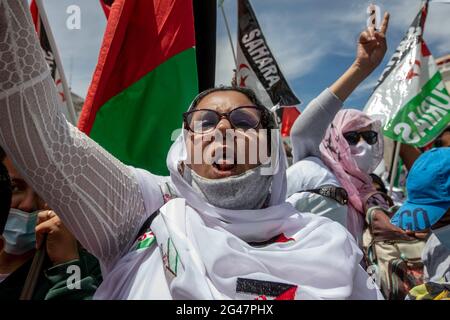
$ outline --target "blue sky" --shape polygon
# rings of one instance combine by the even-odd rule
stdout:
[[[366,25],[366,8],[370,1],[362,0],[252,0],[251,2],[268,43],[290,85],[299,98],[303,101],[301,108],[328,86],[351,64],[354,58],[357,37]],[[106,22],[103,13],[97,0],[43,0],[59,48],[66,74],[74,92],[85,97],[95,66]],[[391,13],[391,22],[388,34],[388,52],[382,64],[349,98],[345,103],[347,107],[363,108],[377,79],[420,7],[421,0],[379,0],[373,2]],[[435,57],[450,53],[450,4],[430,4],[430,10],[425,31],[425,39]],[[233,60],[221,12],[218,10],[217,31],[217,56],[216,83],[229,83],[232,75]],[[81,10],[81,30],[66,29],[67,6],[77,4]],[[235,38],[237,22],[235,0],[224,0],[224,6],[233,36]]]

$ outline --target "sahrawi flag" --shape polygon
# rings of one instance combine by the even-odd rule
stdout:
[[[271,108],[276,105],[288,107],[282,109],[282,132],[284,136],[288,136],[290,128],[297,117],[300,113],[295,105],[300,104],[299,100],[291,90],[268,46],[252,8],[248,0],[238,0],[238,33],[237,62],[236,81],[238,86],[247,87],[253,89],[262,103],[267,107]]]
[[[39,41],[44,53],[44,56],[49,67],[51,75],[54,80],[59,94],[61,110],[65,116],[71,123],[75,124],[76,120],[73,110],[74,109],[70,110],[71,106],[69,108],[69,101],[70,97],[66,97],[61,76],[59,68],[62,66],[58,66],[55,57],[53,48],[51,46],[48,35],[42,20],[40,14],[38,7],[35,0],[33,0],[30,5],[30,9],[35,29],[38,35]]]
[[[79,121],[79,128],[116,157],[125,163],[137,167],[146,169],[156,174],[167,174],[166,159],[167,153],[172,142],[171,138],[175,129],[179,128],[182,121],[182,115],[198,91],[193,10],[192,1],[180,0],[155,0],[151,1],[133,0],[115,0],[111,8],[98,62]]]
[[[364,110],[366,113],[382,120],[384,127],[384,134],[391,139],[419,147],[424,146],[434,139],[442,132],[450,121],[450,97],[443,82],[442,77],[430,52],[423,39],[423,30],[428,8],[426,3],[414,20],[407,33],[396,50],[379,80],[375,89]]]

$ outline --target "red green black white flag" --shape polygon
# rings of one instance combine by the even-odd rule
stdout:
[[[167,174],[166,156],[172,142],[171,138],[173,131],[181,126],[182,114],[198,92],[197,68],[196,63],[194,21],[192,1],[176,0],[155,0],[151,1],[133,0],[115,0],[110,8],[108,21],[97,65],[78,124],[79,128],[125,164],[146,169],[156,174]]]

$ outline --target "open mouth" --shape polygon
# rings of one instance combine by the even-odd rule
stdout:
[[[234,163],[221,163],[215,162],[212,164],[213,170],[212,174],[213,172],[214,177],[218,179],[225,178],[235,175],[237,171],[237,165]]]
[[[232,171],[236,166],[236,164],[232,163],[220,163],[214,162],[213,165],[213,167],[220,171]]]
[[[213,157],[214,159],[212,165],[216,172],[219,177],[223,177],[232,175],[235,172],[237,165],[236,153],[231,152],[231,149],[224,146],[215,149]]]

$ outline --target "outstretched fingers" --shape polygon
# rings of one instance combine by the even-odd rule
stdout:
[[[385,12],[384,16],[380,29],[380,33],[384,36],[386,33],[388,28],[390,16],[391,15],[387,12]]]

